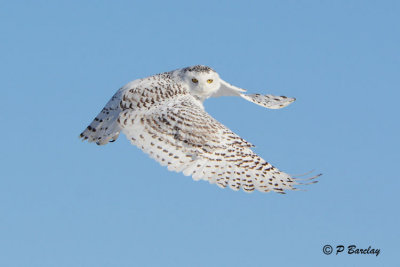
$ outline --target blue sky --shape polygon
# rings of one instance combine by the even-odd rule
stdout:
[[[311,266],[394,266],[398,261],[400,235],[399,194],[399,137],[400,3],[394,1],[197,1],[0,1],[0,7],[1,137],[3,141],[0,157],[0,266]],[[130,144],[123,136],[117,142],[101,147],[79,141],[78,136],[120,86],[134,79],[195,64],[209,65],[219,72],[222,78],[249,91],[297,97],[296,103],[282,110],[267,110],[240,99],[230,98],[209,99],[205,104],[206,110],[225,125],[256,146],[255,151],[282,170],[294,174],[314,169],[324,174],[318,183],[307,187],[305,192],[290,192],[286,195],[236,192],[200,182],[166,170]],[[323,255],[322,248],[325,244],[379,248],[381,255]]]

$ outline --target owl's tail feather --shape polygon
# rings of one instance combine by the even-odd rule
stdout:
[[[81,133],[79,137],[83,140],[88,140],[88,142],[96,142],[97,145],[104,145],[117,139],[121,130],[120,126],[117,120],[119,112],[112,112],[112,110],[107,110],[103,109],[99,114],[85,130]]]

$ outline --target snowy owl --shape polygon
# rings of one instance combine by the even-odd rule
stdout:
[[[274,191],[282,194],[286,190],[296,190],[295,185],[306,184],[276,168],[256,154],[251,149],[252,145],[231,131],[212,117],[204,110],[203,101],[209,97],[232,96],[237,96],[269,109],[277,109],[285,107],[296,100],[293,97],[253,94],[245,94],[246,90],[236,87],[222,80],[212,68],[201,65],[196,65],[132,81],[120,88],[87,128],[79,135],[82,139],[102,145],[115,141],[121,132],[125,134],[130,142],[138,147],[162,165],[167,166],[170,171],[182,172],[187,176],[191,176],[195,180],[205,180],[222,188],[229,187],[234,190],[242,189],[248,193],[256,189],[263,192]],[[319,175],[307,179],[312,180]]]

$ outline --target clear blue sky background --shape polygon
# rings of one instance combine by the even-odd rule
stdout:
[[[1,144],[0,211],[0,266],[332,266],[396,266],[400,249],[399,174],[400,5],[398,1],[197,1],[0,1]],[[219,72],[222,78],[251,92],[269,93],[296,97],[297,101],[284,110],[267,110],[240,99],[230,98],[211,99],[205,103],[207,111],[238,134],[256,145],[256,152],[286,172],[296,174],[315,169],[323,174],[319,183],[307,187],[307,192],[290,192],[286,195],[236,192],[170,172],[128,143],[124,136],[114,143],[101,147],[79,141],[78,136],[120,86],[131,80],[195,64],[209,65]],[[325,244],[380,248],[381,255],[323,255],[322,248]]]

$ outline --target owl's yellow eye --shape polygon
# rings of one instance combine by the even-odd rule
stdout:
[[[208,78],[207,83],[211,84],[213,81],[213,79],[209,79]]]
[[[192,81],[194,83],[198,83],[198,80],[195,78],[193,78]]]

